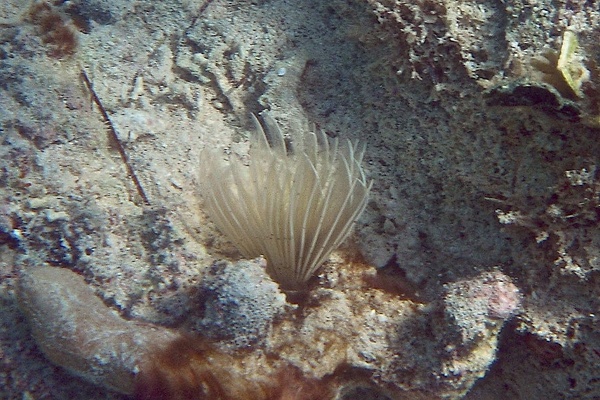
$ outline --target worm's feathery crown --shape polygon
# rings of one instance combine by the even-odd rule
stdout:
[[[263,129],[257,122],[258,129],[249,153],[250,161],[248,166],[238,159],[233,157],[225,163],[219,154],[209,150],[203,153],[201,186],[206,212],[222,233],[226,235],[248,259],[262,255],[268,260],[267,272],[286,290],[300,290],[319,267],[350,233],[353,224],[365,208],[372,182],[367,180],[362,165],[365,146],[348,141],[340,143],[337,138],[330,141],[322,130],[312,129],[291,136],[288,142],[274,120],[266,114],[263,120],[267,129]]]

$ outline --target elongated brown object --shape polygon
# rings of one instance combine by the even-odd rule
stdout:
[[[50,361],[91,382],[129,395],[134,392],[134,381],[140,360],[144,358],[149,349],[175,341],[180,336],[172,331],[125,320],[112,310],[104,305],[80,275],[64,268],[45,267],[28,270],[21,276],[18,294],[19,304],[30,323],[34,339],[42,351]]]
[[[271,400],[277,399],[320,400],[331,398],[328,387],[318,382],[304,379],[296,368],[284,367],[271,374],[261,373],[242,357],[235,357],[219,350],[205,339],[188,335],[163,327],[126,320],[102,303],[81,276],[67,269],[52,267],[40,267],[23,271],[18,290],[18,301],[31,326],[33,336],[38,346],[51,362],[94,384],[145,400]]]

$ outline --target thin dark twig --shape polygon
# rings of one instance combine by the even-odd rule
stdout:
[[[214,0],[207,0],[200,6],[199,10],[198,15],[202,14],[206,9],[212,2]]]
[[[105,123],[108,129],[110,141],[118,151],[136,188],[138,193],[146,205],[151,205],[140,182],[129,160],[129,158],[121,142],[118,137],[117,133],[107,112],[93,88],[92,84],[83,68],[81,71],[81,77],[90,93],[93,101],[98,107]]]

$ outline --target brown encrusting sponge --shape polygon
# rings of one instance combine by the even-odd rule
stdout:
[[[72,21],[47,2],[34,2],[25,18],[36,26],[43,42],[51,47],[50,55],[60,58],[74,54],[78,44],[77,35],[77,31]]]
[[[237,358],[216,349],[201,338],[183,335],[162,349],[154,348],[143,361],[140,366],[140,372],[136,378],[135,395],[136,400],[298,400],[325,400],[333,398],[333,389],[325,382],[304,378],[296,368],[287,366],[279,368],[273,375],[260,377],[254,375],[249,371],[245,373],[244,369],[252,370],[252,366],[246,364],[244,358]]]
[[[73,19],[64,13],[57,7],[46,1],[33,1],[27,10],[17,17],[13,19],[4,19],[0,18],[0,26],[13,26],[32,25],[35,29],[36,35],[40,37],[43,43],[49,47],[48,55],[57,58],[63,58],[71,56],[76,52],[78,45],[77,33],[80,28],[76,24]]]

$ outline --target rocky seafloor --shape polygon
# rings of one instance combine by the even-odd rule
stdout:
[[[132,363],[95,357],[106,349],[132,358],[153,357],[152,345],[179,334],[203,340],[191,346],[211,354],[192,360],[217,373],[224,399],[244,395],[276,399],[600,399],[600,42],[600,10],[590,1],[339,0],[177,1],[168,2],[99,0],[56,2],[4,0],[0,10],[0,399],[126,399],[131,394]],[[369,201],[351,236],[319,271],[300,301],[291,302],[264,271],[264,259],[245,260],[204,214],[198,183],[201,150],[214,147],[231,156],[247,157],[252,115],[268,110],[285,132],[312,123],[332,137],[366,143],[365,168],[373,184]],[[62,326],[83,327],[77,336],[63,335]],[[111,335],[110,325],[126,336]],[[100,348],[88,345],[101,336]]]

